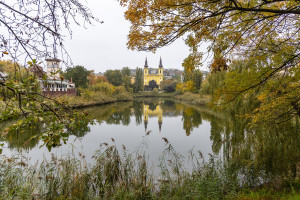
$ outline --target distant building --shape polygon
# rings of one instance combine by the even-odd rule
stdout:
[[[149,73],[148,61],[147,63],[147,59],[146,57],[144,68],[144,86],[147,85],[149,85],[149,82],[153,80],[156,81],[157,85],[161,85],[160,84],[163,80],[164,75],[163,74],[163,69],[162,60],[160,57],[160,61],[158,69],[154,69],[150,70],[150,72]]]
[[[55,58],[53,59],[46,59],[47,69],[47,77],[50,79],[59,80],[60,78],[60,73],[61,69],[60,64],[61,61],[59,59],[55,59]]]
[[[72,81],[66,80],[64,80],[60,75],[61,70],[60,63],[61,61],[58,59],[46,59],[47,67],[46,72],[43,71],[42,67],[38,66],[34,66],[30,68],[30,71],[36,75],[39,79],[39,80],[43,93],[44,94],[57,96],[58,95],[66,95],[64,94],[71,95],[76,95],[75,85]],[[45,81],[44,77],[45,73],[47,75],[47,79]]]

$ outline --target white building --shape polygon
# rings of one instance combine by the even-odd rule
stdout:
[[[62,71],[60,66],[60,62],[62,62],[58,59],[46,59],[47,69],[47,71],[46,71],[48,79],[60,80],[60,72]]]
[[[63,79],[60,74],[60,73],[62,70],[60,66],[60,62],[62,62],[58,59],[46,59],[47,68],[46,71],[47,76],[47,80],[42,80],[40,79],[41,86],[43,91],[58,92],[66,92],[69,90],[73,90],[75,89],[75,85],[72,81],[67,80],[63,80]]]

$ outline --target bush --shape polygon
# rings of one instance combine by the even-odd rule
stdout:
[[[155,89],[154,87],[153,92],[157,94],[158,92],[159,94],[159,91],[156,87]]]
[[[115,87],[114,86],[110,84],[105,82],[100,82],[102,83],[93,84],[95,85],[90,85],[87,90],[89,91],[98,92],[102,92],[107,95],[111,95],[114,94],[115,90]]]
[[[186,92],[191,92],[195,93],[196,92],[196,88],[193,81],[188,81],[184,83],[178,83],[176,86],[176,90],[177,92],[182,94]]]
[[[178,83],[178,81],[174,80],[165,80],[161,82],[161,86],[162,90],[166,91],[164,92],[170,92],[168,93],[172,92],[175,92],[176,88],[176,86]]]
[[[117,86],[119,87],[115,87],[113,95],[114,94],[116,94],[114,95],[123,93],[127,92],[124,86]]]

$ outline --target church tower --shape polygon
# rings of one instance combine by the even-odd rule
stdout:
[[[144,68],[144,74],[148,74],[148,67],[147,56],[146,58]]]
[[[144,68],[144,85],[148,85],[147,78],[149,73],[148,72],[149,68],[148,70],[148,66],[147,57],[146,58]]]
[[[160,84],[163,80],[163,69],[162,60],[160,56],[159,69],[158,67],[159,81],[159,87],[160,85]]]
[[[163,70],[162,59],[160,58],[159,66],[157,70],[151,69],[150,73],[149,74],[149,69],[148,65],[147,56],[145,61],[144,68],[144,86],[149,85],[150,80],[151,81],[155,81],[160,88],[160,84],[163,80]]]

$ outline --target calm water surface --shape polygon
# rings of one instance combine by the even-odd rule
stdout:
[[[95,123],[89,125],[81,130],[76,130],[70,137],[67,143],[59,147],[55,148],[50,152],[44,147],[40,147],[43,143],[37,139],[33,139],[26,147],[24,143],[33,136],[35,131],[29,131],[23,134],[7,135],[3,154],[9,156],[20,152],[31,159],[31,163],[44,158],[50,158],[52,153],[59,157],[72,153],[76,156],[79,152],[85,155],[88,162],[90,162],[93,155],[100,147],[102,143],[115,144],[121,148],[123,144],[128,151],[145,150],[151,161],[156,162],[161,154],[168,146],[165,139],[173,146],[176,151],[184,156],[192,149],[201,151],[205,158],[212,150],[211,127],[212,121],[218,121],[218,117],[208,113],[208,108],[191,106],[164,99],[145,99],[141,100],[136,100],[132,102],[124,102],[94,107],[82,110],[89,113],[95,119]]]
[[[207,161],[213,154],[225,161],[229,161],[236,170],[240,170],[247,176],[262,178],[263,174],[267,177],[290,176],[294,177],[299,174],[300,164],[300,122],[299,117],[279,124],[252,127],[247,120],[237,117],[250,105],[242,105],[228,113],[216,113],[206,107],[184,104],[165,99],[150,98],[99,106],[81,110],[83,112],[88,112],[93,119],[95,123],[86,125],[79,130],[72,132],[67,143],[54,149],[50,152],[44,147],[40,147],[43,143],[36,138],[31,140],[24,145],[31,137],[38,134],[38,130],[29,130],[24,133],[7,134],[2,139],[5,144],[3,155],[10,156],[21,152],[25,157],[30,158],[30,162],[34,163],[45,158],[49,159],[53,153],[58,157],[73,155],[78,157],[79,153],[83,154],[88,163],[93,163],[92,157],[96,151],[100,149],[100,145],[104,143],[111,145],[116,144],[121,151],[123,144],[130,153],[138,150],[143,151],[148,155],[150,164],[158,165],[162,152],[171,144],[175,150],[184,157],[188,156],[192,148],[197,154],[199,150]],[[10,122],[0,124],[0,130],[5,128]],[[165,140],[169,141],[167,145]]]

